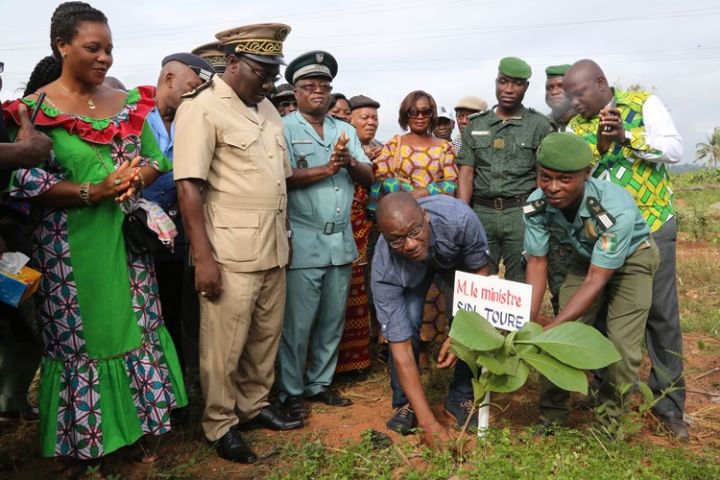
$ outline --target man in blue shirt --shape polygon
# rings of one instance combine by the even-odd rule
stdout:
[[[175,240],[175,253],[163,251],[155,255],[155,265],[159,291],[165,322],[179,350],[179,356],[183,365],[189,392],[197,392],[199,354],[198,349],[199,325],[199,309],[194,289],[194,278],[193,271],[186,262],[188,243],[183,231],[177,200],[177,195],[172,171],[160,176],[153,184],[142,191],[143,197],[160,205],[176,224],[179,234]],[[215,72],[212,66],[201,57],[187,53],[178,53],[164,57],[156,89],[156,106],[148,115],[146,119],[155,137],[159,147],[172,163],[173,157],[174,118],[183,95],[205,83]]]
[[[447,432],[433,415],[423,390],[417,366],[420,342],[419,335],[425,297],[435,275],[442,275],[450,285],[454,284],[454,272],[458,269],[481,275],[489,275],[487,240],[481,222],[467,204],[445,194],[417,199],[404,191],[384,196],[377,209],[377,220],[382,236],[378,241],[373,260],[371,278],[373,300],[383,335],[390,342],[391,360],[391,381],[395,414],[387,423],[387,427],[406,436],[418,424],[423,430],[424,441],[430,445],[447,439]],[[460,428],[465,424],[473,406],[472,373],[466,364],[458,362],[455,368],[455,376],[445,403],[445,411],[455,418]],[[455,357],[449,350],[449,337],[441,348],[437,366],[446,369],[454,364]]]
[[[531,320],[538,321],[547,279],[550,237],[554,236],[559,242],[572,245],[575,254],[569,261],[567,275],[560,289],[560,312],[543,326],[547,329],[568,321],[579,321],[593,325],[599,309],[607,309],[607,336],[621,355],[621,360],[609,366],[598,394],[602,407],[600,421],[607,423],[615,420],[622,412],[618,389],[621,385],[637,383],[642,354],[641,346],[652,295],[652,282],[659,260],[659,254],[648,227],[630,194],[624,189],[611,183],[590,178],[592,152],[583,139],[572,132],[549,134],[540,145],[537,156],[537,181],[539,188],[530,195],[524,210],[525,235],[524,246],[529,256],[525,280],[533,286]],[[544,379],[540,402],[540,432],[552,433],[552,424],[563,424],[568,418],[567,393]]]

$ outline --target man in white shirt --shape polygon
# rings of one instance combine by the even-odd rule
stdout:
[[[569,128],[589,143],[595,157],[594,177],[611,181],[623,187],[631,193],[649,227],[660,250],[662,259],[653,281],[653,298],[646,329],[645,339],[652,366],[648,381],[649,386],[657,397],[662,396],[653,409],[656,415],[679,440],[688,441],[688,431],[683,419],[685,396],[685,383],[683,375],[682,336],[679,321],[675,268],[677,225],[672,204],[672,193],[667,165],[680,162],[683,152],[682,141],[669,113],[658,97],[646,91],[622,91],[611,88],[601,68],[591,60],[584,59],[577,62],[566,72],[563,82],[565,93],[578,115],[570,121]],[[663,396],[663,391],[676,388]]]

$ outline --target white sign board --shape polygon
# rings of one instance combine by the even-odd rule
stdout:
[[[495,276],[488,277],[457,271],[455,277],[453,299],[453,316],[461,309],[475,312],[481,315],[497,328],[512,331],[520,329],[525,323],[529,321],[532,297],[532,286],[528,284],[501,279]]]

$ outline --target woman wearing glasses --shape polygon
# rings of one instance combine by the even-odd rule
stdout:
[[[384,145],[381,154],[372,162],[376,180],[371,189],[369,211],[374,211],[378,201],[385,194],[401,191],[409,192],[417,199],[431,195],[445,194],[455,197],[458,173],[455,163],[455,156],[451,142],[433,137],[432,132],[437,123],[437,106],[432,96],[426,92],[419,90],[408,93],[400,105],[398,121],[401,128],[409,132],[394,136]],[[441,292],[433,285],[428,293],[420,336],[420,340],[427,346],[427,342],[441,340],[445,333],[445,303]],[[424,347],[419,362],[420,369],[427,369],[429,365]]]

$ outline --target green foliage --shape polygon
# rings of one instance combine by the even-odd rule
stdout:
[[[559,387],[566,390],[587,393],[588,385],[583,369],[601,368],[619,360],[620,356],[610,341],[592,327],[576,322],[568,322],[545,331],[537,324],[528,322],[520,330],[503,337],[487,320],[477,313],[460,310],[454,319],[450,333],[452,351],[473,370],[474,377],[473,386],[476,404],[481,402],[487,392],[512,392],[522,387],[527,380],[531,366]],[[484,368],[481,374],[478,367]]]
[[[287,449],[284,454],[286,462],[273,468],[269,478],[274,480],[387,479],[446,480],[450,478],[481,480],[524,480],[547,479],[571,480],[590,478],[594,480],[643,479],[666,479],[703,480],[720,477],[720,465],[716,460],[717,451],[687,450],[657,447],[648,442],[635,442],[631,444],[615,442],[600,443],[598,437],[589,432],[560,429],[552,439],[537,441],[531,429],[517,430],[501,426],[488,429],[484,441],[463,452],[462,458],[443,452],[432,452],[423,447],[413,447],[407,443],[399,443],[387,449],[373,449],[364,433],[361,442],[338,448],[327,447],[318,441],[305,441]]]
[[[720,128],[715,128],[712,135],[707,135],[707,142],[699,142],[696,146],[696,157],[695,161],[701,163],[706,163],[711,167],[716,168],[720,166]]]

